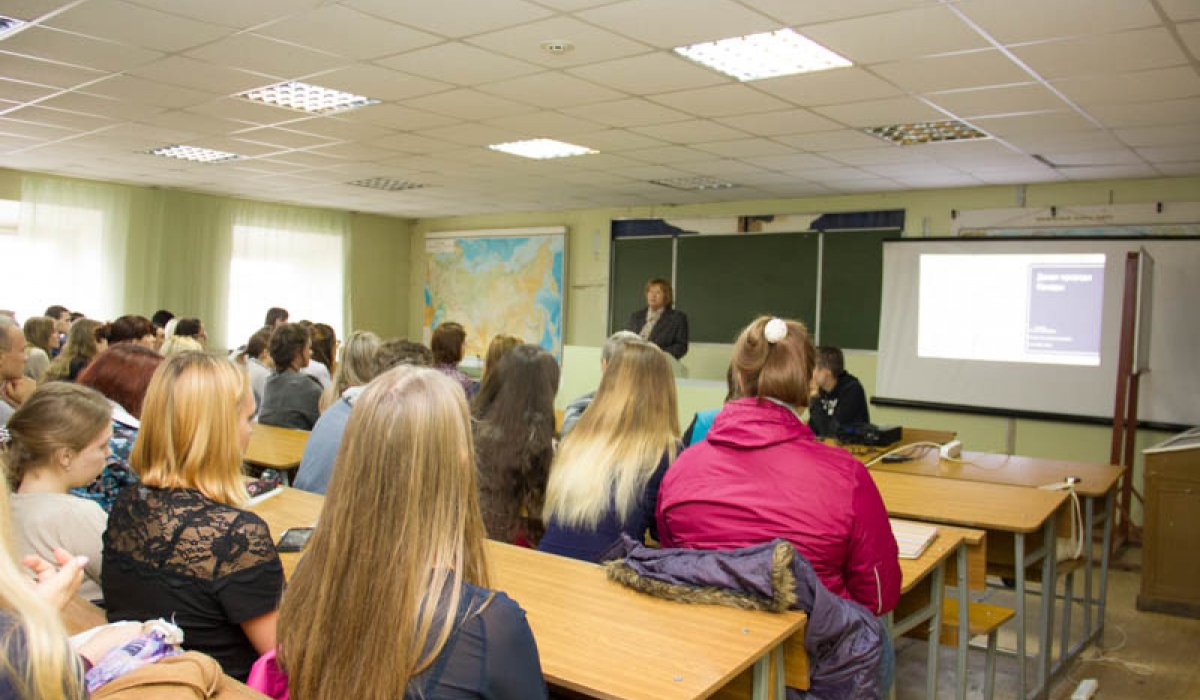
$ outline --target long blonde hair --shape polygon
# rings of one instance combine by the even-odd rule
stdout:
[[[452,633],[465,582],[488,587],[485,534],[479,507],[470,422],[462,387],[436,370],[400,365],[377,378],[360,397],[346,427],[320,521],[283,598],[278,622],[280,655],[292,696],[309,700],[391,700],[403,694],[410,681],[434,662]]]
[[[68,331],[66,343],[58,355],[50,364],[43,380],[50,381],[69,379],[71,361],[77,359],[84,359],[87,363],[94,359],[100,352],[99,345],[95,335],[97,329],[101,328],[104,324],[92,319],[81,318],[73,323]]]
[[[664,454],[673,462],[676,454],[679,427],[674,379],[666,354],[645,340],[625,343],[609,361],[593,401],[561,446],[551,470],[543,514],[547,523],[555,521],[570,527],[595,528],[613,503],[622,522],[634,507]]]
[[[338,362],[330,383],[322,393],[319,403],[319,410],[323,412],[335,403],[348,388],[367,384],[374,376],[374,358],[382,342],[375,333],[368,331],[353,331],[343,346],[340,363]]]
[[[247,375],[225,358],[192,352],[171,356],[162,362],[148,386],[142,409],[141,426],[129,462],[146,485],[163,488],[194,488],[214,501],[240,507],[248,498],[242,475],[242,453],[240,441],[239,409],[251,389]]]
[[[7,654],[0,660],[0,673],[12,680],[18,697],[22,700],[65,700],[85,697],[79,679],[83,676],[77,655],[70,650],[59,612],[34,592],[29,577],[15,560],[9,509],[9,490],[0,478],[0,556],[0,608],[16,622],[0,638],[0,647],[14,649],[13,636],[20,633],[27,663],[24,669],[17,669]]]

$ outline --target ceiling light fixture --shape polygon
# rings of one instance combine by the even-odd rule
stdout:
[[[494,150],[533,159],[546,159],[594,154],[599,152],[585,147],[549,139],[536,139],[489,145],[488,148]]]
[[[823,70],[854,65],[850,61],[791,29],[773,31],[674,48],[675,52],[691,60],[731,76],[741,81],[748,81]]]
[[[7,16],[0,15],[0,39],[6,38],[11,34],[28,24],[25,21]]]
[[[213,163],[244,159],[246,157],[241,155],[217,150],[185,145],[172,145],[150,150],[148,154],[197,162]]]
[[[939,142],[990,138],[987,134],[963,122],[951,120],[943,121],[880,126],[863,129],[867,133],[903,146]]]
[[[353,181],[346,184],[350,185],[387,191],[400,191],[425,188],[426,184],[394,179],[386,177],[376,177]]]
[[[657,180],[649,181],[654,184],[681,190],[704,190],[727,189],[737,187],[735,183],[720,180],[710,177],[699,176],[695,177],[688,177]]]
[[[379,100],[360,95],[295,81],[289,81],[247,91],[235,96],[251,101],[313,114],[324,115],[342,112],[379,103]]]

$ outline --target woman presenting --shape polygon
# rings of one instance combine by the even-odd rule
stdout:
[[[677,359],[681,359],[688,352],[688,323],[686,314],[672,309],[673,297],[671,286],[667,280],[660,278],[654,278],[647,283],[645,289],[647,307],[632,314],[626,325],[625,330],[637,333],[643,338],[653,343]]]

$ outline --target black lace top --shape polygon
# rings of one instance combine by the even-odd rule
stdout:
[[[227,674],[244,681],[258,655],[239,624],[277,609],[284,586],[283,570],[266,523],[255,514],[215,502],[193,489],[159,489],[141,485],[123,489],[112,507],[104,537],[102,587],[109,621],[172,618],[185,634],[184,648],[205,652],[220,662]]]

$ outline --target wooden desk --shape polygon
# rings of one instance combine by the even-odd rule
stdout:
[[[297,430],[255,423],[247,449],[243,457],[244,461],[255,466],[285,471],[296,469],[300,464],[310,433],[306,431]]]
[[[771,614],[716,606],[690,605],[652,598],[607,580],[600,566],[490,541],[488,547],[494,587],[505,592],[525,609],[539,649],[543,670],[549,683],[597,698],[641,700],[708,697],[744,671],[754,666],[754,698],[767,699],[772,658],[778,673],[776,683],[782,684],[783,642],[794,635],[802,639],[806,616],[801,613]],[[319,516],[324,497],[286,487],[282,493],[250,508],[266,520],[276,540],[287,527],[312,526]],[[286,575],[290,577],[301,555],[281,554]]]

